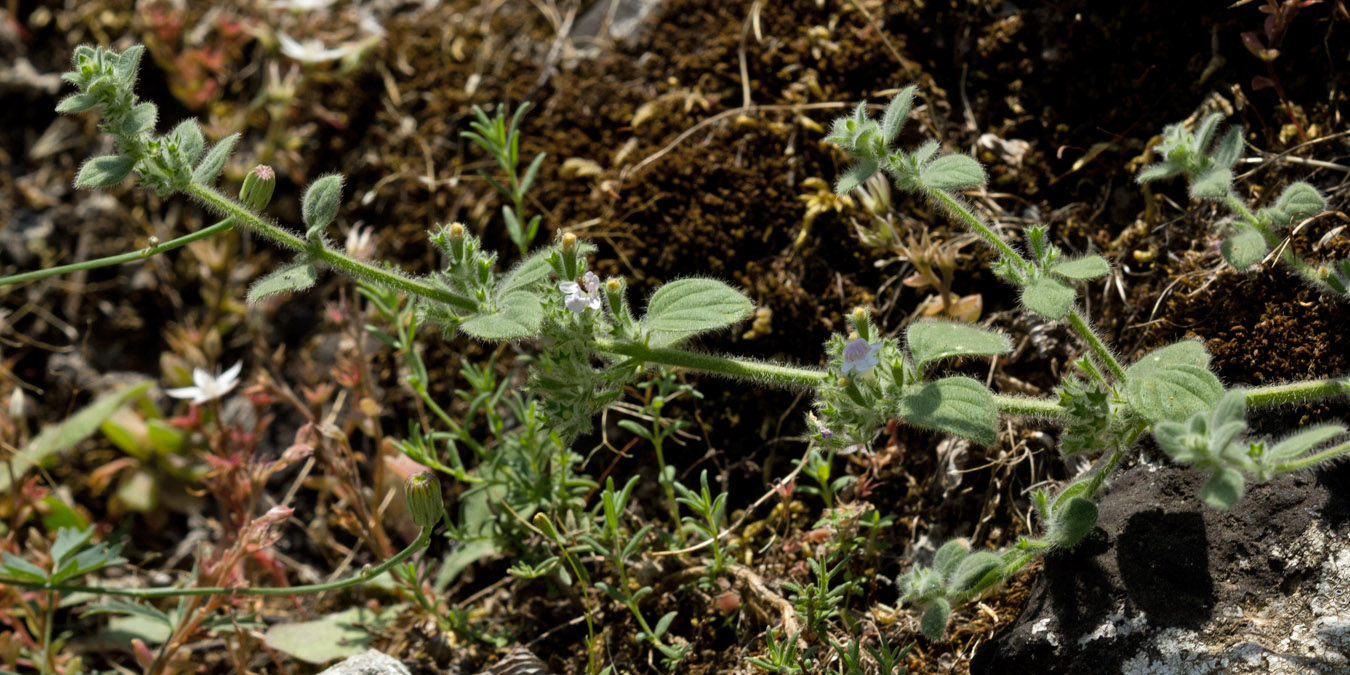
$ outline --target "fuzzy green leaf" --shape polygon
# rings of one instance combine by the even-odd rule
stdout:
[[[125,50],[118,57],[113,72],[123,87],[130,88],[135,85],[139,63],[145,48],[141,45],[135,45]]]
[[[1110,274],[1110,265],[1103,257],[1095,255],[1089,255],[1083,257],[1061,261],[1053,265],[1050,269],[1052,273],[1075,281],[1095,279]]]
[[[554,270],[547,259],[556,252],[555,247],[549,247],[538,251],[523,260],[510,269],[503,277],[498,285],[498,293],[503,296],[519,290],[529,290],[538,283],[547,280]]]
[[[752,311],[753,303],[740,292],[720,281],[704,278],[691,278],[674,281],[664,285],[651,296],[643,323],[651,347],[669,346],[700,333],[720,329],[739,321]]]
[[[950,603],[944,598],[936,598],[927,608],[922,616],[920,626],[922,634],[930,640],[936,641],[941,639],[945,631],[950,615]]]
[[[916,90],[916,85],[911,85],[901,90],[892,100],[885,111],[881,125],[883,139],[889,144],[896,136],[902,127],[911,108]]]
[[[317,279],[317,270],[313,264],[306,260],[299,260],[282,267],[254,282],[248,292],[247,297],[248,303],[255,303],[269,296],[282,293],[291,293],[305,290],[313,286]]]
[[[992,585],[997,579],[997,574],[1002,564],[1001,558],[996,554],[986,551],[981,551],[970,554],[961,561],[952,575],[950,583],[950,589],[960,592],[977,592]]]
[[[1233,175],[1231,169],[1220,167],[1214,167],[1195,177],[1190,184],[1190,194],[1193,199],[1221,200],[1228,196],[1233,180]]]
[[[964,154],[948,154],[940,157],[920,169],[920,183],[927,188],[941,190],[980,187],[986,183],[986,177],[983,169],[978,161]]]
[[[879,162],[874,159],[861,159],[840,177],[835,187],[836,194],[843,195],[856,188],[875,174],[879,166]]]
[[[920,370],[927,363],[941,359],[966,355],[987,355],[1002,354],[1011,351],[1012,345],[1006,336],[968,324],[950,321],[931,320],[913,323],[907,330],[907,345]]]
[[[208,184],[214,181],[223,169],[231,151],[240,136],[237,132],[225,137],[215,144],[198,165],[193,173],[193,180],[199,183]]]
[[[1226,509],[1231,507],[1239,501],[1244,493],[1245,481],[1243,474],[1239,470],[1229,467],[1221,467],[1213,473],[1202,488],[1200,494],[1201,499],[1207,504],[1215,508]]]
[[[986,387],[978,381],[967,377],[950,377],[921,385],[910,390],[901,400],[900,414],[905,421],[919,427],[940,430],[984,444],[992,444],[996,439],[997,433],[998,413],[992,395]]]
[[[1338,424],[1325,424],[1295,434],[1277,443],[1266,451],[1266,456],[1275,461],[1291,460],[1311,450],[1317,446],[1333,438],[1346,432],[1346,427]]]
[[[1218,143],[1212,157],[1216,165],[1223,168],[1231,169],[1241,157],[1242,151],[1242,131],[1239,126],[1230,127]]]
[[[204,148],[204,138],[196,120],[190,118],[179,123],[171,132],[171,137],[177,139],[179,154],[189,166],[196,163]]]
[[[1236,227],[1232,234],[1222,242],[1220,249],[1225,260],[1236,269],[1240,271],[1245,270],[1260,262],[1269,252],[1266,240],[1256,229],[1248,226]]]
[[[1095,527],[1098,517],[1098,508],[1090,499],[1080,496],[1074,496],[1064,500],[1057,499],[1052,511],[1047,538],[1053,545],[1065,548],[1070,548],[1078,544]]]
[[[1163,162],[1144,168],[1136,177],[1136,182],[1142,185],[1148,183],[1173,177],[1182,173],[1183,167],[1178,164],[1167,162]]]
[[[496,311],[476,315],[464,321],[459,327],[466,333],[474,337],[487,340],[508,340],[534,336],[538,331],[543,319],[543,311],[539,298],[533,293],[520,290],[504,294],[498,302]]]
[[[958,566],[968,553],[968,547],[962,540],[954,539],[945,543],[936,553],[933,563],[933,568],[945,579],[950,579]]]
[[[105,420],[125,404],[141,395],[152,386],[154,382],[145,382],[106,393],[59,424],[45,428],[14,456],[11,463],[13,477],[21,478],[28,469],[39,464],[50,456],[71,448],[95,432]],[[0,495],[10,488],[11,470],[0,470]]]
[[[338,174],[328,174],[317,179],[308,187],[303,198],[302,209],[302,218],[307,228],[307,237],[313,238],[333,221],[340,207],[343,177]]]
[[[157,120],[157,108],[154,103],[139,103],[129,113],[122,124],[122,132],[128,135],[133,135],[152,130]]]
[[[1182,363],[1145,371],[1142,375],[1135,372],[1127,372],[1128,378],[1124,386],[1126,399],[1135,410],[1152,424],[1167,420],[1182,421],[1189,419],[1195,413],[1211,410],[1223,394],[1223,387],[1216,376],[1204,367]]]
[[[1164,369],[1172,365],[1187,364],[1202,367],[1208,367],[1210,358],[1202,342],[1195,340],[1185,340],[1154,350],[1144,355],[1127,369],[1127,377],[1142,376],[1149,372]]]
[[[117,155],[106,155],[91,159],[83,165],[75,181],[75,188],[97,188],[106,187],[118,184],[130,174],[135,164],[133,158]]]
[[[1197,125],[1194,135],[1195,141],[1195,148],[1201,151],[1206,150],[1211,142],[1220,122],[1224,117],[1222,113],[1215,112],[1208,115]]]
[[[92,92],[71,94],[60,101],[56,107],[56,112],[64,114],[71,114],[83,112],[94,108],[98,102],[98,95]]]
[[[320,665],[339,659],[353,656],[367,650],[371,642],[383,631],[389,628],[407,605],[403,603],[388,606],[377,612],[362,605],[310,621],[278,624],[268,628],[265,635],[265,643],[272,649],[280,651],[305,662]]]
[[[1295,182],[1286,187],[1279,197],[1268,207],[1267,212],[1271,215],[1273,227],[1282,228],[1296,222],[1305,219],[1323,212],[1327,206],[1325,200],[1318,190],[1306,182]]]
[[[1062,319],[1071,311],[1076,295],[1075,289],[1070,285],[1062,280],[1051,277],[1041,277],[1030,284],[1023,289],[1022,304],[1032,311],[1044,317],[1054,320]]]

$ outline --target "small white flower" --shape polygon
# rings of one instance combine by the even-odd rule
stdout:
[[[339,60],[343,58],[360,47],[358,43],[346,43],[334,48],[327,48],[319,39],[308,39],[303,42],[299,42],[284,33],[278,32],[277,36],[282,53],[293,60],[307,64],[316,64]]]
[[[242,362],[237,362],[234,366],[217,376],[212,376],[208,371],[201,369],[193,369],[193,379],[195,386],[171,389],[166,392],[171,397],[181,399],[190,399],[193,404],[200,404],[223,397],[238,385],[238,379],[242,366]]]
[[[843,351],[843,363],[840,369],[842,373],[856,372],[865,373],[877,366],[878,362],[878,354],[884,343],[879,342],[872,344],[861,338],[855,338],[846,345]]]
[[[598,293],[600,284],[598,277],[592,272],[588,272],[580,279],[580,283],[569,281],[560,283],[559,288],[564,294],[565,304],[570,311],[580,314],[588,309],[599,310],[601,306],[601,300]]]

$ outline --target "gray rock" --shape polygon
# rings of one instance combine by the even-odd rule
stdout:
[[[979,651],[970,665],[973,674],[1039,673],[1121,673],[1131,675],[1350,673],[1350,471],[1333,468],[1322,472],[1283,476],[1264,485],[1249,485],[1246,496],[1232,509],[1223,512],[1203,505],[1196,496],[1203,476],[1181,468],[1143,464],[1121,473],[1102,500],[1098,530],[1074,551],[1050,554],[1018,621]]]
[[[322,671],[319,675],[411,675],[409,669],[401,662],[377,650],[372,649],[349,658]]]

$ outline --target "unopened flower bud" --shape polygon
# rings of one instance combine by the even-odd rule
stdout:
[[[465,233],[465,229],[462,223],[458,222],[454,222],[449,226],[448,231],[449,236],[453,239],[463,239]]]
[[[861,323],[867,321],[867,310],[861,307],[856,307],[852,312],[852,317],[855,322]]]
[[[577,241],[576,235],[572,233],[565,233],[563,236],[561,241],[563,250],[569,252],[573,251],[576,247]]]
[[[441,488],[439,483],[430,472],[422,471],[409,477],[405,483],[405,494],[413,521],[419,528],[431,528],[442,518],[444,512]]]
[[[838,386],[843,387],[848,387],[850,383],[849,377],[844,376],[840,376],[837,381]]]
[[[291,516],[293,512],[293,508],[285,506],[279,505],[273,507],[257,520],[268,525],[278,525],[287,521]]]
[[[557,533],[549,517],[544,512],[537,512],[533,518],[533,523],[543,534],[551,539],[557,539]]]
[[[270,203],[276,184],[275,173],[269,165],[256,165],[245,178],[240,190],[239,196],[242,203],[253,211],[261,211]]]
[[[609,293],[617,293],[621,290],[623,285],[621,279],[612,277],[606,280],[606,291]]]

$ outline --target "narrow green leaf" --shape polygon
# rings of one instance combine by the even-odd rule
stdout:
[[[1128,378],[1124,386],[1126,399],[1135,410],[1152,424],[1166,420],[1185,421],[1197,412],[1210,411],[1224,393],[1223,387],[1216,376],[1204,367],[1183,363],[1171,364],[1164,368],[1148,369],[1142,373],[1126,371]]]
[[[313,286],[317,279],[317,270],[313,264],[306,260],[302,259],[282,267],[254,282],[250,288],[247,297],[248,302],[255,303],[269,296],[282,293],[291,293],[305,290]]]
[[[944,598],[937,598],[927,608],[921,618],[920,626],[922,634],[930,640],[937,641],[943,637],[950,615],[950,603]]]
[[[1008,353],[1012,348],[1011,341],[1004,335],[965,323],[935,320],[915,322],[907,330],[907,342],[909,350],[921,370],[926,363],[941,359],[967,355],[990,355]]]
[[[45,428],[11,459],[14,478],[22,478],[28,469],[42,462],[50,456],[72,448],[95,432],[103,422],[118,409],[142,394],[152,386],[154,382],[145,382],[106,393],[59,424]],[[5,493],[11,485],[10,470],[0,470],[0,494]]]
[[[651,296],[643,323],[650,345],[654,347],[669,346],[700,333],[720,329],[739,321],[752,311],[753,305],[746,296],[721,281],[704,278],[688,278],[664,284]]]
[[[1088,255],[1083,257],[1065,260],[1053,265],[1050,270],[1054,274],[1077,281],[1082,280],[1089,280],[1105,276],[1110,273],[1110,265],[1103,257],[1096,255]]]
[[[1195,177],[1190,184],[1190,194],[1193,199],[1221,200],[1227,197],[1230,191],[1233,180],[1233,175],[1231,169],[1220,167],[1215,167]]]
[[[901,400],[900,414],[905,421],[919,427],[940,430],[985,444],[991,444],[996,440],[998,415],[991,392],[981,383],[969,377],[950,377],[921,385],[910,390]]]
[[[662,616],[662,617],[654,628],[654,636],[659,640],[668,630],[673,621],[676,617],[678,613],[677,611],[671,611]]]
[[[5,551],[0,559],[0,575],[16,579],[39,583],[45,582],[47,578],[47,572],[31,562]]]
[[[1195,144],[1195,148],[1202,152],[1206,150],[1211,142],[1220,122],[1224,116],[1222,113],[1215,112],[1208,115],[1198,124],[1194,134]]]
[[[505,295],[497,302],[498,310],[488,313],[478,314],[460,323],[460,328],[469,335],[486,340],[507,340],[533,336],[537,333],[543,319],[543,311],[539,298],[533,293],[525,291],[515,291]]]
[[[94,531],[91,527],[81,530],[70,528],[64,528],[60,529],[50,551],[53,568],[60,569],[71,555],[85,545],[93,537]]]
[[[336,215],[340,205],[343,179],[340,174],[328,174],[317,179],[308,187],[303,198],[302,209],[302,218],[307,228],[307,235],[311,238],[332,222]]]
[[[1235,228],[1233,233],[1223,241],[1220,247],[1221,252],[1226,261],[1237,270],[1242,271],[1247,269],[1260,262],[1269,252],[1266,240],[1256,229],[1248,226],[1240,226]]]
[[[108,155],[93,158],[86,162],[79,172],[75,182],[75,188],[98,188],[111,186],[119,183],[131,173],[135,163],[133,159],[118,155]]]
[[[927,188],[941,190],[970,188],[983,186],[986,181],[984,170],[978,161],[964,154],[948,154],[940,157],[920,169],[920,183]]]
[[[1272,225],[1277,228],[1283,228],[1295,222],[1305,219],[1323,212],[1326,207],[1326,201],[1317,189],[1305,182],[1295,182],[1286,187],[1279,197],[1267,209],[1272,218]]]
[[[205,141],[199,126],[195,119],[189,118],[179,123],[171,132],[171,136],[177,140],[179,153],[188,166],[195,164],[203,150]]]
[[[902,127],[911,108],[916,90],[916,85],[910,85],[901,90],[890,102],[884,114],[881,126],[883,138],[888,145],[895,138]]]
[[[1054,320],[1061,319],[1068,315],[1076,298],[1076,291],[1071,285],[1059,279],[1046,276],[1034,281],[1023,289],[1022,304],[1030,310],[1044,317]]]
[[[844,195],[856,188],[876,173],[880,164],[874,159],[861,159],[840,177],[835,187],[836,194]]]
[[[1230,508],[1240,500],[1244,492],[1245,486],[1245,480],[1243,475],[1239,470],[1229,467],[1221,467],[1213,473],[1202,488],[1200,494],[1201,499],[1207,504],[1213,507],[1223,509]]]
[[[542,164],[546,157],[546,153],[540,153],[532,160],[525,173],[519,185],[519,191],[522,195],[527,193],[535,180]]]
[[[195,182],[206,184],[212,183],[222,171],[231,151],[240,137],[239,133],[232,133],[215,144],[202,160],[193,172],[193,178]]]
[[[1293,459],[1311,450],[1317,446],[1333,438],[1346,432],[1346,428],[1338,423],[1317,426],[1295,434],[1280,441],[1266,451],[1266,456],[1273,460],[1279,461]]]

